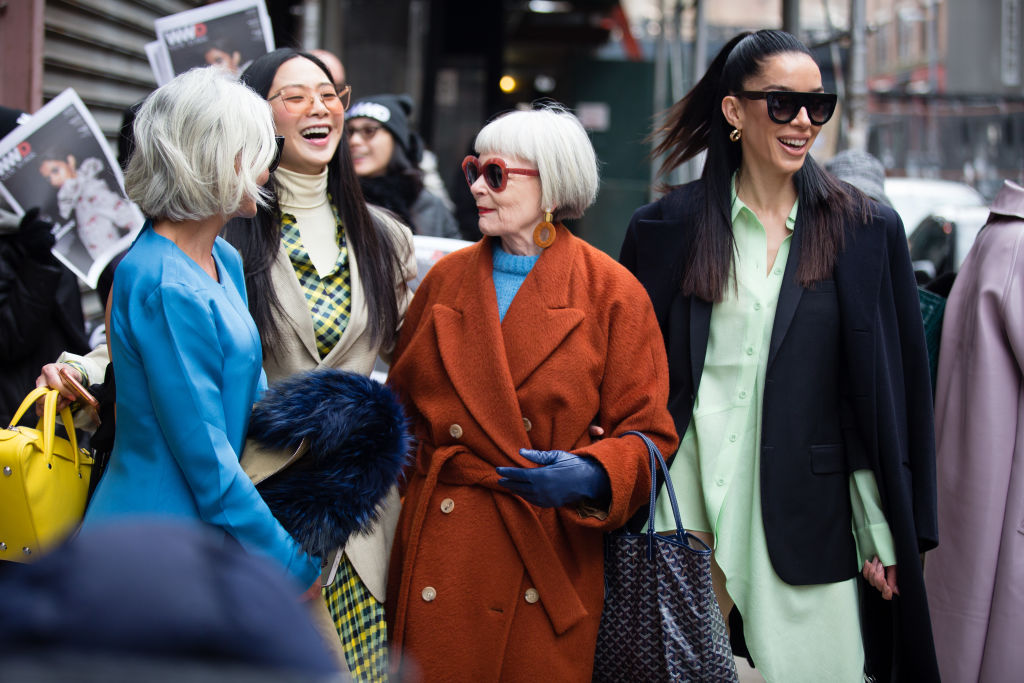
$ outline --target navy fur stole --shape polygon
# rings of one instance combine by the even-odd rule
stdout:
[[[295,375],[270,387],[253,409],[248,436],[266,447],[294,451],[305,437],[310,449],[294,463],[256,486],[277,519],[308,554],[322,558],[345,544],[350,534],[367,529],[379,516],[379,505],[410,459],[411,443],[403,410],[391,389],[365,376],[335,369],[321,369]]]

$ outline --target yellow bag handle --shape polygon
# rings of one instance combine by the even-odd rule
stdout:
[[[29,393],[15,413],[9,424],[8,428],[14,427],[20,420],[32,405],[41,397],[52,391],[57,391],[46,387],[37,387]]]
[[[43,437],[43,450],[48,464],[52,464],[54,442],[56,426],[56,406],[60,396],[57,390],[46,387],[37,387],[30,392],[19,407],[11,421],[7,429],[13,429],[28,410],[39,398],[45,396],[43,414],[36,428],[40,430]],[[63,421],[67,432],[75,460],[76,471],[81,477],[81,455],[78,445],[70,408],[66,405],[60,412]]]

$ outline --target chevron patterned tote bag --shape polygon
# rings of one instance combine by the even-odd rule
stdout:
[[[593,681],[602,683],[691,681],[710,682],[737,681],[737,675],[724,621],[712,588],[710,560],[711,549],[697,538],[684,531],[667,466],[656,446],[643,433],[628,432],[643,439],[649,451],[652,483],[659,465],[665,476],[665,493],[669,496],[677,530],[673,535],[654,534],[656,486],[651,491],[647,530],[641,533],[633,533],[623,529],[607,535],[605,545],[605,599],[596,648]]]

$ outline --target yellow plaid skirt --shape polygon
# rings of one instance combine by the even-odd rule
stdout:
[[[340,638],[353,682],[368,683],[386,682],[388,678],[387,630],[383,605],[378,602],[364,585],[352,566],[347,556],[343,555],[333,584],[323,589],[323,595]]]

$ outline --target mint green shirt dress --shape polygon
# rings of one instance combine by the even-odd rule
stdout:
[[[731,218],[736,249],[732,275],[723,301],[713,306],[705,362],[690,422],[671,465],[671,475],[685,528],[713,534],[715,559],[726,576],[726,589],[743,618],[745,640],[756,668],[769,683],[863,682],[864,655],[859,622],[856,579],[830,584],[796,586],[783,582],[774,571],[767,548],[762,520],[759,463],[763,391],[773,322],[798,210],[795,202],[785,224],[789,231],[770,270],[767,265],[767,235],[756,215],[737,197],[733,181]],[[883,514],[874,474],[868,469],[852,473],[850,483],[854,535],[861,563],[877,554],[886,566],[895,563],[891,535]],[[667,496],[661,495],[658,502],[656,527],[659,532],[675,528]]]

